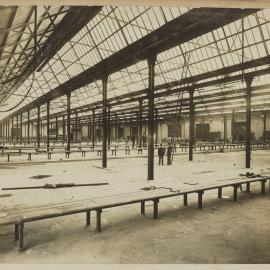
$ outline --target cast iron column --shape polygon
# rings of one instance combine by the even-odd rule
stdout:
[[[266,121],[267,117],[266,119],[267,115],[265,111],[263,114],[263,140],[265,143],[266,139],[265,133],[266,129]]]
[[[132,116],[130,119],[130,140],[132,136]]]
[[[149,73],[148,83],[149,81],[148,98],[148,175],[147,180],[154,180],[154,85],[155,69],[156,55],[153,55],[147,59],[148,63]]]
[[[55,124],[56,134],[56,138],[55,136],[56,143],[58,140],[58,117],[56,114],[55,120]]]
[[[11,135],[12,141],[13,143],[14,137],[14,118],[12,115],[11,121],[12,119],[11,126]]]
[[[139,101],[139,123],[138,128],[139,128],[138,132],[139,142],[139,148],[143,147],[142,146],[142,104],[143,100],[141,98]]]
[[[138,146],[139,144],[139,114],[137,110],[136,115],[136,142]]]
[[[158,144],[158,109],[155,109],[155,131],[156,137],[155,144]]]
[[[77,144],[77,137],[78,139],[77,135],[78,121],[78,114],[76,111],[75,116],[75,141]]]
[[[102,153],[102,166],[103,168],[107,168],[107,139],[108,141],[107,134],[107,96],[107,86],[108,76],[104,76],[102,79],[103,93],[103,106],[102,110],[103,116],[103,134]]]
[[[16,116],[16,143],[18,143],[19,139],[19,133],[18,126],[19,128],[18,119],[18,113]]]
[[[224,114],[224,144],[227,140],[227,116],[228,115]]]
[[[63,131],[63,142],[65,140],[66,134],[66,130],[65,121],[65,117],[63,114],[63,125],[62,123]]]
[[[108,105],[108,149],[110,149],[111,137],[111,124],[110,113],[111,107],[112,106]]]
[[[93,117],[92,122],[92,146],[96,145],[95,144],[95,109],[93,109],[92,112],[92,119]]]
[[[10,140],[10,120],[8,117],[7,122],[8,137],[8,143]]]
[[[253,78],[251,78],[247,77],[246,79],[245,77],[246,87],[247,85],[246,92],[247,92],[246,95],[246,168],[250,168],[251,150],[250,144],[251,142],[251,86]]]
[[[20,144],[22,144],[23,140],[23,127],[22,116],[22,112],[20,115]]]
[[[40,121],[40,137],[42,140],[43,142],[43,124],[41,119]]]
[[[118,137],[118,128],[117,115],[115,115],[115,143],[117,141]]]
[[[88,140],[90,143],[91,140],[91,136],[92,132],[91,125],[92,127],[91,117],[89,117],[88,130]]]
[[[37,147],[40,148],[40,106],[38,106],[37,109],[38,110],[37,113],[38,114],[37,121]]]
[[[71,94],[69,91],[67,94],[67,150],[70,151],[70,102]]]
[[[232,143],[233,144],[234,144],[235,138],[235,110],[233,110],[232,113],[231,128]]]
[[[190,99],[189,116],[189,161],[192,161],[193,159],[193,153],[194,135],[194,129],[195,111],[193,99],[194,95],[194,89],[192,89],[189,91]]]
[[[47,107],[47,151],[49,151],[50,141],[50,103],[48,100],[47,105],[46,109]]]
[[[27,143],[30,144],[30,110],[28,110],[27,115]]]

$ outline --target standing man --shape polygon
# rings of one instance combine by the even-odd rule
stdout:
[[[135,135],[133,135],[131,139],[132,141],[132,149],[134,149],[135,143]]]
[[[165,154],[165,149],[162,145],[161,143],[158,149],[159,164],[160,166],[161,164],[164,165],[163,160],[163,158]]]
[[[144,148],[146,148],[146,139],[145,132],[142,137],[143,147]]]
[[[172,163],[172,148],[171,143],[168,143],[167,152],[167,165],[171,165]]]

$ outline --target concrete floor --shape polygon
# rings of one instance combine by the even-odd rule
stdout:
[[[197,195],[190,196],[189,207],[183,207],[182,197],[178,197],[161,200],[159,206],[160,212],[158,220],[152,220],[152,203],[147,203],[146,208],[146,217],[140,216],[139,204],[104,210],[102,216],[102,234],[95,234],[95,216],[92,217],[93,225],[85,227],[85,215],[81,214],[30,223],[25,225],[25,244],[27,248],[25,252],[19,254],[17,244],[14,240],[14,226],[0,227],[0,263],[269,263],[270,236],[268,232],[270,220],[269,185],[265,196],[260,195],[259,184],[251,184],[252,194],[241,193],[238,202],[232,202],[232,188],[225,188],[222,199],[217,199],[217,191],[206,192],[204,196],[204,208],[200,210],[196,209],[197,201]],[[0,165],[1,180],[0,187],[25,186],[43,185],[45,183],[78,183],[109,182],[108,186],[82,188],[70,188],[54,190],[30,190],[12,191],[12,197],[0,198],[2,207],[17,204],[31,205],[83,198],[87,196],[105,196],[136,191],[143,187],[151,185],[171,187],[176,188],[186,182],[202,184],[226,178],[237,177],[240,172],[247,172],[244,168],[244,152],[196,154],[193,162],[187,161],[188,155],[175,156],[172,166],[159,166],[155,163],[155,181],[146,182],[147,168],[147,161],[144,157],[109,160],[107,170],[100,169],[101,161],[97,160],[82,162],[56,163],[18,165],[14,163]],[[270,150],[263,151],[259,150],[252,153],[252,167],[251,171],[270,174]],[[38,180],[29,177],[40,174],[52,175],[50,177]]]

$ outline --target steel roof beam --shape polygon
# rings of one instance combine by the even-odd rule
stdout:
[[[176,46],[228,24],[241,18],[257,12],[260,9],[239,9],[217,8],[195,8],[167,23],[149,34],[138,40],[95,65],[91,67],[49,92],[40,97],[23,108],[21,110],[25,111],[47,102],[53,100],[62,96],[69,92],[73,91],[89,84],[99,79],[101,79],[104,73],[111,74],[143,60],[147,59],[148,55],[154,53],[158,54]],[[212,16],[208,16],[210,12]]]

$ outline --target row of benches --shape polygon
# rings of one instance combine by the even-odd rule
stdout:
[[[10,162],[10,157],[25,154],[29,155],[28,156],[27,160],[31,161],[32,159],[32,155],[34,154],[36,155],[46,153],[47,155],[48,160],[51,160],[51,157],[53,153],[63,153],[62,151],[53,151],[53,148],[50,148],[49,151],[41,152],[39,152],[39,149],[34,149],[37,151],[33,153],[25,152],[20,151],[23,149],[19,149],[18,153],[14,152],[7,153],[7,161]],[[66,147],[64,152],[66,158],[69,158],[71,153],[75,153],[80,152],[83,158],[87,157],[86,156],[86,152],[92,152],[96,151],[97,152],[97,156],[101,156],[102,154],[102,149],[94,150],[94,147],[91,147],[90,150],[84,150],[83,151],[81,147],[78,147],[78,150],[72,150],[68,151]],[[126,155],[130,155],[130,150],[129,146],[126,146],[125,149],[119,149],[119,148],[115,146],[115,149],[108,149],[109,152],[110,150],[112,155],[116,156],[118,151],[120,150],[124,150]],[[173,147],[172,151],[173,151],[174,154],[177,150],[177,148],[181,149],[182,152],[187,152],[188,147],[186,146],[182,146],[180,147]],[[225,149],[223,147],[215,146],[210,146],[209,145],[208,150],[213,151]],[[137,148],[137,153],[139,154],[143,154],[143,150],[147,150],[148,149],[141,148]],[[206,151],[205,146],[199,146],[199,152],[200,151]],[[232,149],[245,149],[241,146],[236,148],[237,147],[229,148]],[[198,149],[195,145],[192,151],[197,151]],[[3,152],[2,151],[2,156],[4,156]],[[157,149],[156,146],[155,149]]]
[[[79,203],[77,202],[66,202],[65,204],[61,203],[56,207],[53,204],[51,209],[46,206],[42,206],[32,207],[28,209],[20,208],[12,208],[8,216],[4,218],[0,219],[0,226],[15,224],[15,241],[19,240],[20,251],[24,251],[24,224],[30,222],[81,213],[86,213],[86,225],[90,225],[91,210],[96,212],[96,231],[101,233],[101,218],[102,210],[115,207],[139,203],[141,207],[141,214],[145,215],[145,202],[152,201],[153,203],[153,218],[158,219],[158,204],[161,199],[177,196],[183,196],[185,207],[188,203],[188,195],[194,193],[198,193],[198,209],[202,209],[203,205],[203,196],[204,192],[209,190],[218,189],[218,198],[222,198],[222,189],[228,187],[233,187],[233,201],[237,201],[238,191],[239,187],[243,184],[246,184],[246,191],[250,193],[250,183],[255,182],[261,182],[261,193],[264,195],[266,191],[265,189],[266,183],[269,178],[268,176],[263,177],[259,176],[254,178],[229,179],[221,184],[217,184],[217,182],[203,186],[182,190],[169,190],[159,189],[147,191],[141,191],[133,194],[123,195],[119,194],[119,196],[113,198],[113,201],[108,201],[108,196],[99,199],[97,198],[90,198]],[[0,209],[0,210],[9,212],[9,209]]]

